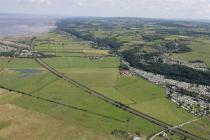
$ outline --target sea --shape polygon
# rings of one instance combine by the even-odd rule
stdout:
[[[30,35],[34,35],[43,33],[51,31],[55,29],[56,18],[55,17],[39,16],[30,15],[12,14],[0,14],[0,37],[11,36],[15,36]]]

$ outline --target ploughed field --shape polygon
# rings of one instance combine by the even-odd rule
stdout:
[[[89,94],[77,87],[52,74],[40,65],[32,58],[15,58],[8,64],[8,58],[0,58],[0,69],[3,69],[0,73],[0,86],[13,90],[26,93],[34,96],[27,96],[16,92],[0,91],[0,109],[3,115],[0,115],[0,139],[43,139],[43,140],[55,138],[56,139],[89,139],[94,140],[98,139],[103,140],[115,140],[122,139],[122,137],[112,133],[118,131],[127,132],[131,135],[140,134],[148,138],[152,135],[163,129],[153,123],[135,116],[108,103],[96,97]],[[53,56],[49,58],[42,58],[42,60],[55,69],[78,82],[106,96],[129,106],[139,111],[149,115],[157,119],[173,125],[177,125],[195,119],[192,115],[183,110],[167,99],[164,89],[145,80],[134,75],[121,75],[119,71],[120,58],[110,55],[107,50],[99,50],[95,49],[87,42],[79,40],[73,37],[53,33],[49,33],[38,37],[35,43],[35,49],[41,52],[47,53]],[[202,130],[202,137],[209,138],[210,125],[206,122],[204,130],[199,126],[209,118],[204,118],[196,124],[191,124],[183,128],[197,135],[197,131]],[[55,103],[40,99],[40,98],[49,100]],[[69,107],[60,105],[60,103],[67,105]]]

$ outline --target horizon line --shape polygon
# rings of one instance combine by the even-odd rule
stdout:
[[[210,19],[196,18],[170,18],[154,17],[149,17],[133,16],[102,16],[86,15],[76,15],[60,14],[43,14],[27,13],[1,13],[0,11],[0,15],[18,15],[31,16],[44,17],[48,16],[46,17],[62,18],[132,18],[143,19],[147,19],[164,20],[168,20],[189,21],[200,21],[205,22],[203,21],[210,22]]]

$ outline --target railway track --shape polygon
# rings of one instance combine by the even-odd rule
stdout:
[[[105,96],[94,90],[93,90],[86,86],[78,82],[71,78],[66,76],[44,62],[40,59],[39,58],[35,58],[36,61],[43,67],[55,75],[61,78],[71,84],[72,84],[81,89],[89,94],[97,97],[104,101],[109,103],[132,114],[139,117],[147,120],[155,124],[164,128],[164,129],[168,129],[173,128],[173,126],[169,124],[152,117],[148,115],[138,111],[120,102],[114,100]],[[185,137],[189,138],[193,140],[206,140],[202,138],[188,132],[179,128],[178,128],[170,130],[181,135]]]

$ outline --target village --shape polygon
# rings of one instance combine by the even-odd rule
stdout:
[[[32,44],[31,46],[18,43],[9,41],[4,41],[0,40],[0,44],[1,56],[7,56],[12,57],[12,56],[21,58],[25,58],[40,57],[44,57],[44,54],[42,53],[37,52],[39,51],[33,51],[32,46],[31,48]]]
[[[155,74],[138,69],[131,67],[130,67],[128,63],[123,61],[123,63],[127,65],[129,67],[130,71],[157,85],[159,85],[165,88],[167,97],[176,104],[177,104],[177,107],[181,107],[191,113],[196,116],[201,116],[209,114],[210,103],[209,100],[205,100],[208,99],[210,96],[210,88],[209,86],[194,84],[183,82],[166,78],[162,75]],[[188,92],[188,94],[186,94],[183,92],[182,91]]]

